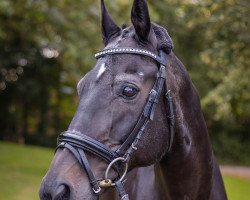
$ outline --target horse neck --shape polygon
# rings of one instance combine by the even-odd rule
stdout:
[[[204,187],[208,190],[210,189],[210,185],[212,170],[212,152],[209,140],[206,125],[201,110],[199,97],[197,92],[188,75],[184,66],[172,52],[168,57],[170,64],[167,74],[168,78],[168,85],[171,90],[173,98],[175,110],[175,114],[174,141],[170,152],[166,154],[158,164],[157,163],[155,173],[159,184],[167,186],[162,188],[164,188],[164,192],[168,191],[168,196],[176,192],[175,197],[178,195],[183,199],[188,188],[192,191],[192,188],[196,187]],[[183,184],[182,191],[180,191],[180,185]],[[190,194],[189,196],[195,197]]]

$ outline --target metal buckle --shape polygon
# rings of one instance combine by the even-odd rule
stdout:
[[[103,180],[98,183],[99,185],[99,187],[103,188],[107,188],[112,186],[112,180],[110,179],[105,179],[107,180]]]
[[[94,187],[92,188],[95,194],[96,194],[100,193],[101,189],[101,187],[97,187],[99,188],[96,190],[95,189]]]
[[[133,148],[135,151],[139,148],[137,148],[135,143],[134,145],[134,141],[131,146],[132,146],[132,150]]]

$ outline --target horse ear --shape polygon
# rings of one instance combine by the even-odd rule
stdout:
[[[151,25],[149,13],[148,8],[146,1],[147,0],[134,0],[134,1],[131,13],[131,20],[136,32],[139,37],[139,39],[146,40],[148,40],[148,37],[151,29]]]
[[[105,45],[107,45],[111,37],[115,34],[120,32],[121,30],[115,23],[110,15],[107,11],[104,2],[104,0],[101,0],[101,17],[102,35],[103,41]]]

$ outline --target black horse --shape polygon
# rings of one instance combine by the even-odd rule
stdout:
[[[96,54],[97,62],[93,69],[81,79],[77,87],[80,99],[77,111],[67,131],[60,135],[58,148],[49,170],[44,178],[40,188],[40,200],[52,200],[111,199],[120,199],[145,200],[167,199],[182,200],[222,200],[227,199],[220,171],[217,164],[210,144],[206,126],[201,110],[199,96],[187,73],[185,68],[172,52],[173,46],[172,41],[165,29],[157,24],[151,23],[146,2],[145,0],[134,0],[131,15],[132,26],[119,28],[107,12],[103,0],[101,4],[102,12],[102,31],[105,50]],[[129,170],[126,176],[127,165]]]

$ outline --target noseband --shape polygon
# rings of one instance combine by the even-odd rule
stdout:
[[[161,50],[159,56],[149,51],[141,49],[131,48],[111,48],[99,52],[94,56],[98,59],[107,55],[122,54],[129,54],[142,55],[150,58],[156,61],[159,65],[159,69],[156,80],[152,89],[149,94],[147,101],[140,117],[131,133],[128,136],[122,145],[115,151],[94,139],[86,135],[79,132],[67,131],[60,134],[58,138],[58,144],[57,148],[66,148],[74,155],[86,172],[93,190],[96,194],[100,193],[102,188],[106,188],[114,186],[117,190],[121,199],[126,200],[130,199],[125,191],[123,185],[128,167],[128,163],[133,152],[137,150],[137,146],[141,139],[149,122],[153,120],[155,109],[165,84],[165,97],[167,106],[168,116],[167,115],[169,126],[169,145],[167,151],[168,153],[170,151],[173,141],[174,133],[173,129],[174,125],[174,115],[172,98],[167,86],[166,75],[166,69],[167,65],[166,54]],[[96,179],[91,169],[85,154],[85,151],[93,154],[105,160],[109,164],[105,173],[104,179]],[[108,178],[108,173],[112,167],[117,172],[118,176],[116,179],[112,180]]]

